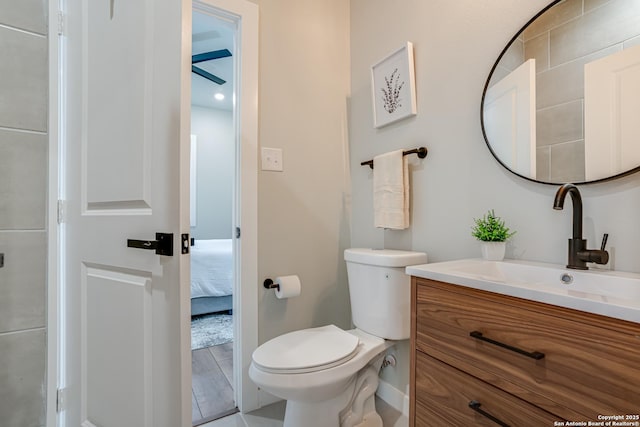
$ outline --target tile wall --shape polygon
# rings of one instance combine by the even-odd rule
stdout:
[[[46,313],[46,230],[47,156],[48,73],[47,2],[43,0],[0,1],[0,111],[0,253],[4,253],[4,264],[0,269],[0,423],[4,427],[40,427],[45,425]]]

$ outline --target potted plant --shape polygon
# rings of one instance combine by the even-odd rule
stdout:
[[[485,260],[496,261],[501,261],[504,257],[506,246],[506,240],[515,234],[505,224],[504,220],[496,216],[492,209],[486,215],[479,219],[474,219],[475,224],[472,228],[472,236],[481,242],[482,255]]]

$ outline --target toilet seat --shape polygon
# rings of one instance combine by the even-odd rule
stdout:
[[[360,341],[358,337],[339,328],[334,325],[330,325],[322,327],[313,328],[291,332],[277,337],[259,346],[253,354],[253,361],[257,368],[265,372],[286,374],[295,373],[308,373],[331,368],[344,363],[354,357],[357,352]]]

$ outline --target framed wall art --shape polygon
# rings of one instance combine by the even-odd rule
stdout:
[[[373,104],[374,126],[378,128],[417,114],[415,86],[415,76],[413,46],[411,42],[407,42],[405,46],[393,52],[371,67]]]

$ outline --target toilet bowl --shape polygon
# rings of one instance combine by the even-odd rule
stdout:
[[[345,331],[333,325],[293,332],[276,338],[262,345],[258,350],[268,349],[254,356],[249,372],[253,381],[265,390],[287,401],[285,420],[285,426],[325,427],[350,424],[340,423],[340,418],[364,418],[363,405],[356,409],[356,414],[347,413],[341,414],[345,408],[349,407],[357,385],[361,394],[367,390],[361,390],[367,387],[369,392],[367,397],[373,397],[378,385],[378,372],[385,350],[392,346],[394,342],[384,340],[356,329]],[[309,363],[301,362],[305,353],[318,361],[325,357],[324,363],[313,366]],[[280,368],[287,365],[281,361],[283,353],[287,355],[295,368]],[[337,344],[334,348],[324,347],[333,350],[320,355],[322,345],[331,343]],[[293,339],[301,339],[298,344],[292,348],[290,344]],[[312,342],[303,340],[313,336]],[[362,379],[357,383],[359,372]]]
[[[378,375],[385,352],[395,344],[395,340],[408,339],[410,318],[410,279],[404,272],[405,266],[426,263],[426,254],[417,252],[363,249],[349,249],[344,252],[347,265],[354,329],[344,330],[332,325],[295,331],[282,335],[264,343],[254,351],[248,375],[260,388],[276,396],[287,400],[284,427],[382,427],[382,421],[375,409],[375,394],[379,381]]]

